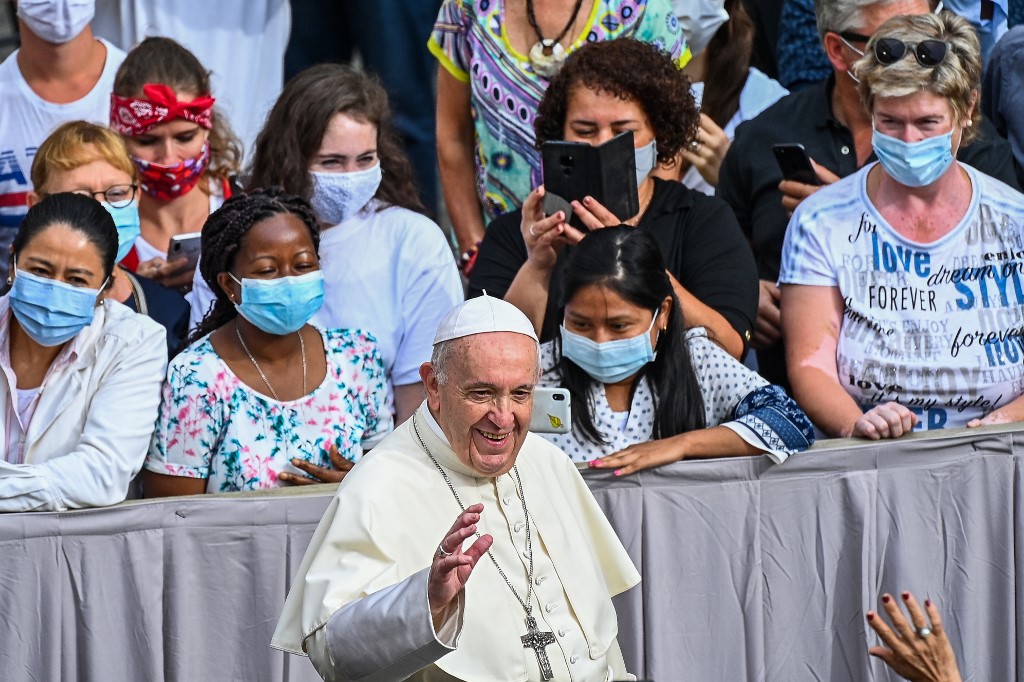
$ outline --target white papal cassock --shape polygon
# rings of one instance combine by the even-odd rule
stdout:
[[[478,529],[494,536],[493,555],[521,597],[526,595],[528,564],[525,521],[513,474],[484,479],[460,462],[424,403],[416,414],[365,456],[344,480],[315,533],[291,589],[271,645],[294,654],[306,653],[325,680],[462,680],[476,682],[519,682],[542,679],[535,653],[519,640],[526,633],[525,612],[486,554],[478,561],[459,603],[436,633],[433,628],[426,592],[428,570],[438,545],[462,510],[437,469],[424,452],[414,432],[414,422],[431,453],[444,469],[465,505],[484,504]],[[516,459],[532,528],[534,553],[533,614],[541,630],[554,633],[556,643],[546,647],[556,680],[593,681],[628,679],[616,639],[617,623],[611,597],[639,583],[639,575],[571,460],[554,446],[531,433]]]

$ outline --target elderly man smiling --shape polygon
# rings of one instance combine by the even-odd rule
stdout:
[[[428,398],[414,415],[372,451],[345,478],[312,539],[273,638],[273,646],[294,653],[306,653],[324,680],[544,680],[603,681],[628,678],[616,639],[617,627],[611,597],[639,583],[639,575],[567,455],[527,431],[538,374],[538,344],[531,322],[511,304],[486,296],[456,306],[440,323],[431,360],[420,368]]]

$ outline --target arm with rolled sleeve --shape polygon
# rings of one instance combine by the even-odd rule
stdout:
[[[325,624],[310,634],[305,643],[306,651],[317,672],[328,682],[355,680],[363,682],[387,682],[404,680],[454,650],[463,626],[464,608],[464,593],[460,593],[454,607],[447,612],[441,625],[435,632],[427,596],[429,568],[425,568],[402,581],[347,604],[335,612]]]
[[[11,464],[0,462],[0,511],[62,511],[67,509],[109,506],[124,500],[133,477],[142,466],[151,437],[160,399],[160,388],[167,360],[165,330],[154,322],[145,325],[138,338],[124,343],[105,372],[95,374],[97,385],[81,388],[91,392],[88,412],[77,446],[70,452],[36,464]],[[59,414],[50,429],[62,427]]]

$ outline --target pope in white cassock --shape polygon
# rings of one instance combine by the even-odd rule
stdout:
[[[639,575],[570,459],[547,441],[528,433],[534,387],[539,377],[537,337],[529,320],[511,304],[486,296],[458,305],[440,322],[430,362],[420,368],[428,398],[415,414],[360,461],[345,478],[314,535],[296,577],[272,641],[273,647],[308,656],[324,680],[446,680],[518,682],[548,679],[603,682],[628,678],[617,642],[617,623],[611,597],[639,583]]]

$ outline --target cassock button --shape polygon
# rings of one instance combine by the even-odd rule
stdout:
[[[565,637],[569,631],[568,629],[564,628],[559,628],[558,633],[559,637]]]
[[[574,655],[569,658],[570,664],[575,664],[578,662],[579,658],[579,657]]]
[[[538,587],[539,586],[547,579],[547,576],[540,576],[535,579],[535,583]]]
[[[543,608],[545,608],[545,612],[550,613],[558,606],[555,604],[548,604]]]
[[[514,527],[514,531],[517,533],[521,532],[524,527],[524,523],[520,522],[516,523]]]
[[[511,496],[507,496],[503,498],[503,502],[506,506],[510,505],[512,501],[512,497]]]

